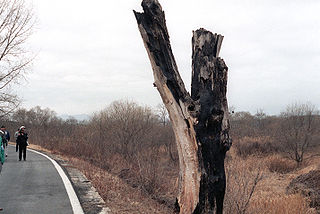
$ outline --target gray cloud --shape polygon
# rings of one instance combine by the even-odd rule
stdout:
[[[189,1],[176,0],[178,1],[160,1],[165,11],[174,54],[182,77],[185,81],[186,88],[190,89],[191,63],[191,41],[192,31],[200,27],[204,27],[211,31],[223,34],[225,37],[220,55],[224,58],[229,68],[229,80],[228,93],[229,103],[235,106],[237,110],[248,110],[253,113],[262,107],[267,113],[277,114],[289,103],[295,101],[310,101],[320,107],[319,79],[320,49],[320,21],[318,17],[320,1],[295,1],[279,0],[263,1],[245,0],[240,2],[235,0],[223,1],[211,0]],[[114,3],[100,0],[62,1],[34,0],[34,7],[39,17],[40,24],[30,44],[34,51],[39,53],[34,65],[34,70],[28,76],[28,82],[17,89],[19,94],[24,97],[24,106],[29,107],[38,105],[51,108],[60,114],[67,113],[71,114],[88,113],[101,109],[111,102],[118,99],[133,99],[140,103],[154,106],[161,101],[157,91],[152,87],[153,79],[151,67],[138,30],[132,11],[134,9],[141,11],[140,1],[122,0]]]

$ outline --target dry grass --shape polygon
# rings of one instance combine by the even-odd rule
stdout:
[[[254,214],[258,213],[267,214],[283,214],[313,214],[317,213],[315,210],[309,207],[309,199],[299,194],[294,194],[288,195],[286,189],[289,184],[294,178],[311,170],[317,168],[320,158],[316,160],[310,160],[310,165],[299,168],[296,168],[294,161],[286,159],[276,155],[270,155],[265,157],[253,156],[249,156],[244,159],[237,156],[237,153],[233,147],[228,156],[226,164],[228,182],[227,187],[227,193],[225,201],[225,213],[236,214],[250,213]],[[280,167],[270,171],[270,165],[275,164],[280,162]],[[253,194],[251,195],[251,190],[253,190]],[[261,179],[256,180],[261,176]]]
[[[255,198],[251,203],[250,210],[249,208],[249,213],[270,214],[316,214],[317,212],[309,207],[308,202],[305,198],[298,194],[294,194],[296,195],[287,195],[277,196],[269,198]]]
[[[319,210],[320,213],[320,178],[319,180],[320,174],[320,170],[313,170],[305,174],[303,174],[297,177],[292,180],[287,188],[288,193],[299,193],[306,197],[310,198],[310,206],[315,208]]]
[[[35,144],[29,144],[28,148],[36,150],[45,152],[50,153],[52,153],[52,151],[47,149]]]
[[[296,169],[297,169],[297,165],[296,162],[290,159],[287,159],[282,157],[278,155],[273,155],[266,158],[266,164],[270,172],[275,172],[285,174],[291,172]]]
[[[257,162],[257,160],[252,158],[244,160],[235,155],[226,162],[227,188],[225,202],[225,213],[246,213],[248,209],[252,198],[256,188],[259,183],[263,178],[263,171],[261,163]]]
[[[243,158],[247,158],[249,156],[264,156],[277,152],[278,148],[273,144],[270,137],[243,137],[243,138],[236,140],[235,138],[233,146],[234,147],[237,154],[239,156]]]
[[[225,213],[235,214],[248,213],[276,214],[280,213],[289,214],[314,214],[318,213],[314,209],[310,208],[308,199],[298,194],[287,194],[286,189],[289,184],[294,178],[311,170],[319,168],[320,157],[310,159],[308,163],[297,168],[292,165],[293,162],[280,156],[272,154],[264,156],[254,155],[243,158],[239,157],[235,148],[233,148],[228,152],[226,163],[228,186],[225,204]],[[161,159],[157,166],[157,171],[148,172],[143,167],[139,169],[128,168],[131,174],[133,170],[141,171],[141,173],[149,173],[158,176],[156,194],[157,198],[140,188],[135,188],[127,181],[125,175],[122,179],[118,175],[124,176],[117,169],[123,168],[130,165],[120,156],[113,156],[111,165],[118,164],[118,167],[108,169],[111,173],[101,167],[87,161],[71,157],[63,157],[69,160],[74,166],[82,171],[93,184],[113,213],[127,214],[136,213],[164,213],[168,214],[173,213],[171,205],[166,202],[174,199],[177,183],[176,166],[169,166],[165,163],[165,159]],[[41,150],[45,150],[39,146],[31,145],[30,148]],[[162,196],[165,202],[159,204]],[[163,154],[158,154],[162,157]]]
[[[73,158],[68,159],[72,164],[74,166],[83,172],[86,176],[92,183],[97,190],[105,201],[108,207],[111,209],[112,213],[123,214],[141,214],[145,213],[147,214],[151,213],[166,214],[173,212],[165,206],[160,204],[153,200],[147,195],[140,191],[132,187],[125,182],[121,179],[85,161]]]

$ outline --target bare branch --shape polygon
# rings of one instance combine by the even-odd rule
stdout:
[[[24,0],[4,0],[0,2],[0,96],[3,95],[1,102],[3,103],[7,102],[7,107],[2,109],[3,112],[6,111],[10,112],[18,106],[19,102],[15,95],[8,96],[8,87],[13,84],[18,82],[19,79],[24,76],[25,73],[29,68],[34,57],[30,56],[31,54],[25,47],[27,41],[33,31],[33,28],[36,20],[32,11],[32,8],[28,8]],[[13,105],[13,101],[17,101],[16,105]],[[5,98],[9,99],[6,102]],[[6,90],[6,93],[3,91]]]

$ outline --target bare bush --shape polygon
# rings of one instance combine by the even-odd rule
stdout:
[[[107,150],[121,154],[128,159],[132,159],[137,152],[137,151],[141,151],[141,147],[150,146],[154,143],[151,136],[149,134],[156,124],[156,119],[150,108],[138,106],[136,103],[127,101],[116,101],[104,110],[98,113],[96,113],[90,121],[90,125],[92,126],[93,136],[93,142],[99,142],[101,146],[105,145]]]
[[[246,161],[236,158],[238,157],[234,157],[226,163],[227,184],[227,189],[225,203],[225,213],[231,213],[242,214],[247,213],[248,209],[254,193],[258,184],[263,178],[262,169],[258,166],[256,161]]]
[[[158,117],[149,107],[142,107],[133,102],[125,101],[116,101],[102,111],[95,113],[87,125],[92,145],[91,150],[95,150],[95,157],[99,156],[97,163],[100,162],[100,166],[108,169],[112,172],[117,174],[129,184],[134,187],[138,188],[158,200],[163,200],[163,196],[166,192],[170,192],[171,187],[162,184],[169,178],[164,169],[172,168],[170,163],[174,163],[177,159],[175,144],[171,127],[164,117]]]
[[[279,138],[282,143],[283,151],[288,154],[286,155],[290,158],[294,160],[299,164],[305,159],[305,154],[313,147],[312,142],[317,130],[319,130],[316,124],[316,120],[319,113],[316,109],[315,106],[309,103],[305,104],[300,104],[296,103],[287,106],[286,111],[282,112],[280,116],[282,120],[280,126]]]
[[[234,143],[234,146],[238,155],[243,158],[254,155],[260,155],[258,156],[265,155],[263,156],[277,152],[280,149],[275,146],[275,145],[270,138],[266,137],[245,137],[240,139]]]
[[[297,167],[293,160],[291,160],[281,157],[277,155],[278,156],[271,156],[267,161],[267,166],[270,172],[274,172],[284,174],[291,172],[297,168]]]

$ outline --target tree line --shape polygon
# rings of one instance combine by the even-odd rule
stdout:
[[[293,160],[298,164],[300,164],[305,160],[316,154],[311,154],[315,147],[319,146],[319,139],[320,119],[319,112],[313,104],[309,103],[294,103],[289,105],[278,115],[269,116],[259,109],[256,114],[252,115],[248,112],[237,112],[231,115],[231,119],[232,129],[231,127],[232,136],[237,140],[245,137],[258,138],[263,138],[265,143],[259,142],[250,142],[249,144],[244,141],[235,145],[238,151],[244,155],[251,154],[247,150],[249,147],[256,150],[261,149],[261,153],[272,152],[281,152],[284,156]]]
[[[47,149],[66,155],[83,159],[122,178],[131,185],[138,188],[158,200],[173,206],[174,198],[177,186],[165,184],[174,177],[178,178],[178,156],[173,131],[165,107],[160,104],[156,110],[146,106],[141,106],[134,102],[126,101],[115,101],[104,109],[93,114],[88,121],[78,121],[72,117],[66,120],[60,119],[53,110],[37,106],[28,110],[20,108],[0,122],[12,132],[21,125],[26,126],[30,137],[30,143],[39,145]],[[260,154],[280,153],[285,157],[295,160],[298,165],[315,154],[315,147],[319,147],[320,136],[319,132],[320,118],[319,113],[312,104],[291,104],[282,113],[276,116],[270,116],[259,110],[254,116],[248,112],[239,112],[231,113],[231,134],[236,152],[242,157]]]

